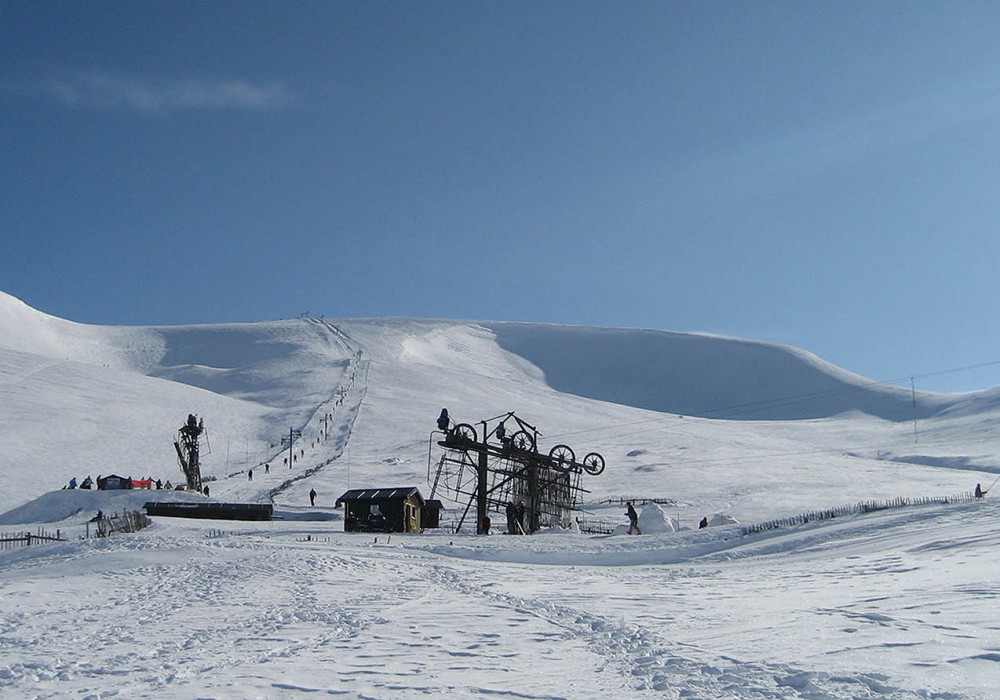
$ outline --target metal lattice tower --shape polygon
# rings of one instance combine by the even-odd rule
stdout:
[[[181,468],[186,478],[187,489],[202,492],[202,480],[200,469],[199,438],[205,430],[203,421],[198,419],[194,414],[189,414],[187,421],[178,431],[177,438],[174,442]]]
[[[429,452],[428,483],[433,478],[432,499],[437,489],[443,489],[459,502],[469,500],[458,525],[460,529],[474,503],[476,507],[476,532],[482,534],[487,531],[486,520],[491,512],[503,512],[511,507],[517,509],[516,528],[531,534],[542,527],[569,524],[582,494],[588,492],[580,485],[583,473],[597,476],[605,470],[604,458],[596,452],[588,453],[581,462],[577,462],[572,448],[564,444],[555,445],[546,454],[537,450],[539,431],[516,416],[513,412],[480,422],[482,439],[473,425],[461,423],[452,426],[445,410],[438,428],[431,436],[444,435],[436,444],[444,449],[432,478],[431,458]]]

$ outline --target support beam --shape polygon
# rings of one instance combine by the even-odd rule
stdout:
[[[478,451],[477,472],[477,534],[488,534],[484,526],[486,518],[488,517],[488,470],[487,451],[484,449]]]

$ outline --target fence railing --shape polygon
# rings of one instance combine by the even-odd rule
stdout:
[[[103,516],[87,523],[86,538],[97,537],[106,537],[118,533],[134,533],[149,526],[152,522],[146,514],[139,511],[124,511],[118,515]]]
[[[611,521],[588,518],[580,518],[576,521],[581,532],[591,534],[612,534],[617,528],[619,524]]]
[[[778,529],[797,526],[812,522],[857,514],[910,506],[951,504],[952,503],[965,503],[978,500],[973,493],[961,493],[956,495],[931,497],[899,497],[894,499],[866,501],[854,504],[840,506],[833,508],[808,512],[793,516],[745,525],[741,527],[741,536]]]
[[[25,531],[17,533],[0,533],[0,550],[5,550],[25,546],[30,546],[42,543],[64,541],[62,535],[61,531],[57,529],[54,533],[39,528],[35,533]]]
[[[662,505],[677,505],[677,500],[664,497],[642,497],[620,496],[612,496],[596,502],[600,505],[616,505],[623,506],[629,502],[636,506],[642,506],[650,503],[654,503]]]

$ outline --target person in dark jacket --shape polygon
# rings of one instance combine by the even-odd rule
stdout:
[[[508,502],[505,511],[507,523],[507,530],[508,534],[518,534],[516,522],[516,505],[512,502]]]
[[[311,506],[315,506],[315,501],[317,494],[315,490],[316,489],[311,489],[309,493],[309,495]]]
[[[642,535],[642,532],[638,524],[638,515],[631,502],[627,502],[627,507],[626,514],[629,519],[630,526],[628,532],[629,535],[635,534]]]

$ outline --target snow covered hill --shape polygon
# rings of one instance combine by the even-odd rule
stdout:
[[[736,525],[866,500],[963,493],[1000,476],[998,393],[916,396],[857,377],[800,350],[749,341],[655,331],[408,319],[301,319],[259,323],[170,327],[93,327],[54,318],[0,294],[0,533],[45,524],[71,536],[70,542],[0,551],[0,697],[283,698],[327,694],[350,698],[492,697],[597,698],[833,698],[991,698],[1000,695],[994,551],[1000,536],[994,500],[901,508],[744,536]],[[440,408],[471,424],[513,411],[540,429],[541,450],[560,442],[605,455],[608,469],[583,481],[589,492],[582,516],[622,522],[621,506],[598,503],[609,495],[670,499],[643,509],[644,537],[592,536],[556,528],[531,537],[484,537],[445,529],[392,538],[346,534],[335,498],[350,487],[416,485],[428,496],[438,449],[432,434]],[[181,481],[171,440],[190,412],[204,419],[209,438],[202,456],[214,499],[274,503],[281,519],[262,524],[156,518],[148,531],[104,540],[75,540],[94,512],[139,507],[149,493],[62,491],[69,478],[108,473]],[[444,490],[446,517],[453,523],[466,505]],[[696,523],[709,515],[714,526],[698,531]],[[293,450],[281,443],[299,431]]]
[[[343,320],[309,319],[240,324],[166,327],[92,327],[54,318],[0,293],[0,417],[8,432],[0,458],[0,512],[83,476],[105,474],[180,480],[172,440],[190,412],[203,417],[209,430],[209,450],[203,456],[206,475],[219,480],[217,495],[252,500],[301,499],[305,472],[326,471],[316,489],[331,499],[351,485],[427,482],[428,439],[439,409],[447,406],[456,420],[472,423],[513,410],[541,429],[544,450],[557,442],[571,442],[581,453],[600,451],[611,466],[603,477],[588,484],[595,496],[644,493],[676,497],[705,509],[737,508],[744,515],[770,515],[765,504],[739,497],[747,487],[716,475],[735,469],[756,473],[751,488],[786,491],[795,503],[810,504],[811,468],[798,479],[800,455],[819,453],[836,474],[827,480],[840,498],[894,496],[877,485],[903,464],[935,467],[927,471],[912,467],[906,483],[953,476],[937,467],[993,470],[995,449],[984,441],[997,411],[996,393],[955,396],[917,394],[916,412],[909,392],[868,382],[794,348],[707,336],[648,331],[521,324],[394,319]],[[292,429],[305,436],[286,474],[277,469],[249,484],[247,469],[286,458],[280,441]],[[318,440],[324,422],[331,439]]]

